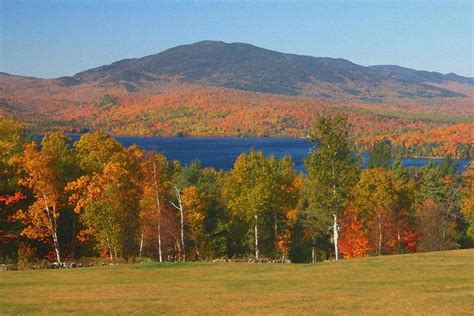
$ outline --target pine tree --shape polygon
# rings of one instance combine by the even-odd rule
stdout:
[[[379,168],[377,167],[388,169],[392,163],[391,146],[388,141],[380,141],[375,144],[370,152],[369,156],[368,168]]]

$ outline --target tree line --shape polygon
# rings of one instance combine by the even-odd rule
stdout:
[[[448,155],[441,164],[430,163],[421,168],[405,168],[399,158],[393,160],[390,142],[380,141],[373,146],[367,168],[361,168],[361,156],[354,151],[346,115],[320,116],[312,126],[309,136],[315,146],[305,160],[306,174],[296,173],[291,157],[275,158],[254,150],[240,155],[230,171],[202,168],[198,161],[185,166],[158,153],[145,151],[136,146],[125,148],[113,137],[101,130],[83,135],[74,144],[64,133],[49,132],[38,142],[15,120],[0,117],[0,261],[15,262],[28,257],[58,262],[73,261],[81,257],[101,257],[111,262],[146,257],[160,261],[193,261],[220,258],[250,258],[257,261],[266,260],[305,262],[375,255],[464,248],[474,246],[474,164],[463,173],[458,172]]]
[[[296,137],[305,137],[311,125],[315,114],[328,115],[344,113],[348,114],[351,127],[351,137],[358,150],[368,151],[377,142],[384,139],[390,140],[395,155],[434,157],[440,157],[450,154],[453,158],[470,159],[474,156],[474,115],[472,111],[472,102],[470,98],[452,99],[448,102],[439,100],[402,100],[379,103],[324,103],[315,99],[304,97],[290,97],[206,86],[174,89],[157,94],[123,94],[118,91],[89,88],[87,94],[83,92],[74,93],[74,100],[51,100],[46,96],[37,95],[38,91],[30,93],[20,89],[22,103],[33,105],[16,110],[14,105],[11,113],[39,133],[54,130],[61,130],[71,134],[80,134],[101,128],[116,135],[159,136],[167,137],[173,136]],[[41,106],[37,105],[40,98]]]

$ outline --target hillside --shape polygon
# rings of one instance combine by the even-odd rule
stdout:
[[[342,113],[349,115],[354,140],[358,148],[365,150],[377,140],[389,139],[402,155],[440,156],[449,153],[455,157],[468,158],[472,153],[472,145],[474,141],[474,108],[470,99],[452,99],[448,104],[436,98],[430,102],[394,102],[384,105],[363,103],[329,104],[307,97],[292,97],[241,91],[233,89],[189,86],[154,94],[132,95],[118,93],[113,95],[97,93],[97,99],[87,102],[56,100],[34,100],[33,106],[18,102],[16,108],[4,107],[4,114],[20,119],[36,132],[42,132],[57,130],[73,134],[85,132],[100,128],[117,135],[158,136],[255,136],[304,137],[316,115]]]
[[[46,83],[55,90],[79,90],[85,87],[108,88],[115,87],[127,92],[144,92],[151,93],[159,91],[159,87],[170,83],[203,85],[230,88],[249,91],[286,95],[302,95],[330,100],[342,100],[377,102],[395,98],[410,99],[414,98],[463,97],[464,94],[435,84],[454,83],[474,87],[474,79],[450,74],[444,75],[440,73],[421,71],[395,66],[380,66],[364,67],[340,58],[315,57],[281,53],[243,43],[228,43],[213,41],[203,41],[192,44],[175,47],[156,54],[140,58],[122,60],[106,65],[84,71],[70,77],[63,77],[46,81],[29,78],[24,83],[12,76],[0,75],[0,81],[6,93],[14,87],[8,85],[8,81],[16,81],[16,88],[25,88],[30,89],[34,86],[42,86]]]
[[[468,315],[473,309],[474,274],[472,270],[474,250],[452,251],[365,258],[322,263],[310,265],[304,264],[186,263],[187,264],[166,263],[162,264],[154,263],[62,270],[4,272],[0,281],[0,312],[5,315],[12,314],[62,314],[67,313],[108,314],[144,314],[153,313],[176,314],[312,314],[379,314],[410,315],[416,314],[449,315]]]
[[[24,94],[40,99],[50,99],[78,100],[75,96],[80,95],[85,96],[112,89],[116,93],[156,93],[167,89],[171,86],[191,85],[203,85],[282,95],[303,95],[331,101],[348,101],[381,102],[394,99],[446,98],[470,96],[460,91],[474,88],[474,79],[457,75],[415,70],[398,66],[376,66],[364,67],[340,58],[316,57],[282,53],[242,43],[228,43],[213,41],[203,41],[192,44],[175,47],[156,54],[140,58],[126,59],[81,72],[73,76],[53,79],[43,79],[10,75],[5,73],[0,73],[0,98],[6,99],[18,97]],[[453,84],[459,85],[454,89]]]
[[[430,86],[427,82],[458,82],[474,85],[473,79],[450,75],[425,76],[425,72],[410,70],[413,74],[407,75],[400,71],[394,76],[385,68],[360,66],[344,59],[314,57],[281,53],[242,43],[229,43],[210,41],[203,41],[194,44],[179,46],[157,54],[137,59],[126,59],[104,66],[88,70],[77,74],[69,80],[72,85],[94,81],[104,85],[120,84],[130,91],[146,90],[147,83],[176,78],[184,82],[252,91],[288,95],[303,95],[328,99],[336,97],[366,100],[373,98],[383,99],[389,97],[454,97],[463,95],[446,89]]]
[[[378,66],[364,67],[343,59],[312,57],[281,53],[245,44],[205,41],[169,49],[163,52],[141,58],[123,60],[104,66],[84,71],[70,77],[43,79],[17,76],[0,73],[0,115],[14,116],[40,133],[56,128],[72,134],[100,127],[115,134],[161,136],[185,135],[258,136],[305,136],[311,121],[318,113],[346,113],[350,116],[355,138],[369,144],[377,139],[389,137],[400,143],[408,143],[416,146],[430,143],[444,148],[440,153],[461,151],[466,152],[470,149],[456,149],[458,145],[472,146],[470,137],[457,137],[455,141],[445,137],[411,138],[411,133],[416,132],[430,135],[432,130],[452,126],[461,133],[469,133],[474,127],[474,79],[455,75],[421,71],[395,66]]]

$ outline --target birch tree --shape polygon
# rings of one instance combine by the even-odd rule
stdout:
[[[346,116],[337,115],[332,117],[319,117],[310,130],[309,137],[316,149],[310,151],[309,155],[305,160],[305,167],[308,173],[305,193],[308,205],[305,211],[306,222],[317,234],[324,235],[330,226],[333,234],[335,260],[339,260],[338,241],[338,219],[344,210],[349,200],[351,189],[357,182],[360,167],[351,150],[351,146],[349,142],[349,128]]]
[[[170,204],[179,212],[180,230],[180,244],[179,242],[180,248],[179,246],[180,260],[181,260],[185,262],[186,260],[186,253],[185,246],[184,231],[185,227],[184,226],[184,209],[181,196],[181,188],[180,188],[175,184],[174,183],[173,188],[176,199],[176,203],[170,200]]]
[[[54,167],[60,170],[60,174],[61,178],[55,179],[60,187],[65,188],[68,182],[72,181],[80,176],[80,169],[76,157],[76,153],[72,146],[72,140],[59,132],[52,132],[45,135],[41,142],[41,152],[46,155],[52,158]],[[77,215],[70,206],[66,203],[68,197],[66,192],[62,192],[61,197],[62,210],[58,225],[59,226],[58,235],[64,245],[68,250],[68,256],[74,259],[75,255],[76,241],[77,238],[79,225]]]
[[[142,236],[145,226],[151,225],[150,220],[154,226],[153,230],[157,238],[158,258],[159,262],[163,262],[163,244],[162,239],[163,215],[165,204],[166,193],[169,185],[169,180],[166,175],[166,170],[168,166],[168,162],[164,156],[151,153],[146,155],[142,165],[142,171],[144,175],[143,184],[143,196],[141,202]]]
[[[25,223],[26,227],[21,233],[29,238],[46,241],[49,239],[53,245],[56,261],[61,264],[61,257],[58,234],[58,220],[64,206],[62,196],[64,187],[62,184],[63,175],[61,170],[56,166],[52,157],[40,151],[35,143],[25,145],[24,154],[21,160],[21,167],[24,173],[24,177],[20,179],[20,184],[29,188],[33,191],[35,199],[34,203],[25,211],[21,210],[17,212],[16,217]]]
[[[229,209],[233,215],[243,219],[253,226],[255,260],[260,260],[260,232],[262,220],[270,218],[274,219],[274,229],[278,230],[275,213],[280,213],[287,203],[287,196],[293,194],[292,185],[294,181],[295,175],[291,170],[293,165],[291,158],[275,159],[273,156],[266,158],[263,153],[252,150],[249,154],[243,154],[238,157],[234,165],[233,170],[226,175],[222,189],[222,193]],[[275,249],[278,245],[274,244]]]
[[[199,161],[195,161],[183,167],[178,161],[174,161],[171,166],[172,174],[172,183],[170,193],[171,198],[169,202],[172,207],[177,211],[179,220],[179,238],[178,247],[180,260],[185,261],[186,259],[186,240],[187,236],[186,232],[188,224],[186,222],[187,213],[189,211],[184,204],[183,195],[187,188],[197,184],[202,174],[202,170]]]
[[[395,248],[396,243],[395,224],[395,216],[397,208],[397,190],[395,180],[395,175],[391,172],[381,168],[376,168],[372,169],[367,169],[362,172],[360,180],[354,190],[354,198],[353,205],[360,220],[367,233],[371,252],[377,255],[387,253]]]
[[[111,260],[121,256],[126,257],[137,254],[139,233],[139,222],[140,200],[142,193],[140,161],[143,153],[134,145],[125,150],[121,145],[108,135],[100,131],[92,135],[84,136],[76,145],[80,164],[86,174],[76,180],[69,183],[67,189],[71,194],[70,202],[75,205],[75,211],[80,214],[81,221],[92,231],[100,249],[109,254]]]

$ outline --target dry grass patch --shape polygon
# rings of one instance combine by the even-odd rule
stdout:
[[[299,265],[228,263],[177,263],[130,265],[64,270],[53,270],[6,272],[0,274],[0,314],[62,314],[66,313],[89,314],[135,314],[152,313],[175,314],[347,314],[446,314],[461,315],[474,314],[474,250],[455,251],[358,259],[307,265]]]

